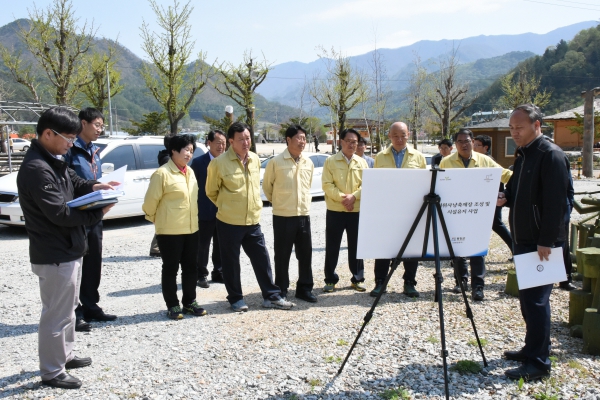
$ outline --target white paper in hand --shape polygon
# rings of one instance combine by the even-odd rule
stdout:
[[[126,165],[106,175],[104,175],[98,179],[98,182],[103,183],[108,183],[112,181],[119,182],[121,185],[115,186],[113,190],[124,191],[125,187],[125,174],[127,169],[127,165]]]
[[[567,279],[562,250],[562,248],[552,248],[548,261],[545,260],[541,261],[537,252],[538,251],[514,256],[518,285],[520,290],[545,285],[566,281]]]

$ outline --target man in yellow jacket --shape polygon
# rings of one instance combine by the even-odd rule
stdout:
[[[461,129],[454,135],[454,142],[458,151],[442,159],[439,165],[440,169],[455,168],[487,168],[502,167],[491,158],[483,154],[473,151],[473,133],[468,129]],[[484,300],[484,279],[486,271],[484,256],[476,256],[470,257],[471,273],[472,300],[479,301]],[[462,257],[456,257],[453,261],[456,279],[461,278],[466,287],[468,279],[468,274],[466,262],[466,258]],[[506,184],[512,175],[512,171],[504,168],[501,178],[501,182]],[[452,290],[456,293],[460,293],[460,287],[457,279],[455,288]]]
[[[223,279],[228,294],[227,298],[235,312],[241,312],[249,310],[243,298],[240,274],[240,247],[242,247],[250,260],[263,296],[263,308],[291,309],[294,304],[282,298],[280,288],[274,284],[269,256],[259,222],[262,203],[260,192],[260,160],[256,154],[249,151],[251,142],[250,129],[246,124],[236,122],[229,127],[227,135],[230,146],[227,151],[210,162],[207,173],[206,196],[218,207],[216,224],[220,247]]]
[[[264,194],[273,206],[273,222],[275,262],[275,284],[282,290],[282,297],[286,297],[289,285],[289,265],[293,246],[298,262],[298,280],[296,287],[295,297],[310,302],[318,302],[312,291],[314,285],[311,265],[312,261],[312,252],[311,231],[309,211],[312,198],[310,192],[314,167],[313,162],[302,154],[306,144],[306,131],[299,125],[290,125],[285,132],[287,149],[269,162],[266,167],[262,185]]]
[[[351,283],[352,288],[363,293],[366,289],[364,285],[364,261],[356,259],[362,178],[362,170],[368,168],[367,162],[362,158],[354,154],[357,146],[360,135],[355,129],[344,129],[339,134],[342,150],[335,155],[328,158],[324,163],[322,177],[322,185],[325,195],[327,209],[326,214],[326,232],[325,279],[324,292],[332,292],[340,278],[335,272],[339,256],[341,242],[344,231],[346,231],[348,246],[348,258],[349,268],[352,274]]]
[[[407,125],[403,122],[396,122],[390,126],[388,134],[391,144],[389,147],[377,154],[375,161],[375,168],[393,168],[426,169],[426,160],[422,153],[408,146],[409,132]],[[404,282],[403,289],[403,293],[409,297],[418,297],[419,293],[416,289],[416,276],[418,265],[418,261],[403,261],[405,271],[403,277]],[[388,259],[377,259],[375,262],[375,280],[376,288],[369,294],[373,297],[377,297],[389,272],[390,265],[392,260]]]

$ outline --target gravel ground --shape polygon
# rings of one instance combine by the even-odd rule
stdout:
[[[250,311],[238,315],[230,311],[223,284],[212,284],[210,289],[197,289],[198,300],[210,313],[204,317],[187,317],[180,321],[167,320],[160,288],[160,261],[147,256],[154,228],[140,218],[106,221],[104,237],[104,267],[100,303],[107,312],[118,314],[120,319],[112,323],[94,323],[91,333],[77,334],[76,349],[78,355],[93,357],[92,366],[72,372],[84,382],[78,392],[42,387],[38,374],[37,327],[40,310],[39,292],[35,275],[31,272],[27,254],[28,241],[24,230],[0,226],[0,260],[3,272],[0,279],[0,398],[173,399],[343,399],[347,398],[376,399],[406,390],[406,399],[443,399],[444,388],[437,303],[433,302],[433,263],[425,263],[418,271],[420,298],[410,299],[402,295],[401,270],[392,277],[388,294],[383,297],[343,373],[335,375],[373,300],[368,294],[351,291],[344,242],[338,269],[342,279],[336,292],[327,295],[320,291],[323,281],[325,202],[316,200],[312,207],[314,273],[319,303],[311,304],[301,301],[290,311],[261,309],[261,295],[247,259],[243,258],[243,284]],[[564,398],[600,399],[600,358],[581,353],[582,340],[568,337],[568,292],[554,290],[552,296],[552,352],[554,364],[552,377],[542,382],[526,383],[521,387],[504,377],[504,371],[518,364],[501,359],[503,351],[521,348],[524,336],[524,327],[517,299],[503,294],[506,270],[511,266],[509,249],[492,233],[484,301],[472,304],[476,324],[489,366],[479,373],[449,372],[451,398],[455,399]],[[483,365],[461,297],[450,292],[453,283],[451,269],[443,263],[445,324],[449,367],[462,359]],[[264,207],[262,220],[267,243],[272,248],[271,207]],[[595,190],[599,181],[576,181],[576,191]],[[373,260],[366,262],[367,289],[373,288]]]

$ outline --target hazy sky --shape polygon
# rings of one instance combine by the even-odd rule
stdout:
[[[228,0],[191,0],[194,7],[192,15],[192,34],[196,42],[196,50],[206,51],[208,63],[215,60],[239,63],[245,50],[252,50],[255,54],[263,52],[267,60],[276,64],[288,61],[310,62],[317,58],[317,46],[334,47],[348,55],[362,54],[372,50],[376,41],[379,48],[397,48],[422,40],[457,39],[480,35],[515,34],[528,32],[543,33],[578,22],[600,19],[600,0],[594,0],[402,0],[302,0],[298,1],[280,0],[258,0],[252,1]],[[73,0],[76,15],[83,21],[93,22],[98,28],[98,36],[116,39],[140,57],[145,56],[142,50],[139,28],[144,20],[154,29],[158,29],[153,11],[146,0]],[[46,8],[53,0],[1,0],[0,27],[18,18],[26,18],[33,7]],[[157,0],[164,6],[173,5],[173,0]]]

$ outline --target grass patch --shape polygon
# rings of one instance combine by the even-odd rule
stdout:
[[[386,390],[379,395],[382,398],[386,400],[407,400],[411,399],[411,398],[408,391],[402,387],[398,387],[400,388],[390,389]]]
[[[322,386],[323,384],[323,383],[320,379],[316,378],[315,378],[308,380],[308,384],[313,388],[318,386]]]
[[[555,379],[551,377],[545,380],[543,386],[536,389],[533,393],[533,398],[537,400],[560,400],[559,388]]]
[[[335,363],[340,363],[344,360],[341,357],[337,356],[329,356],[325,357],[325,362],[330,363],[337,362]]]
[[[477,340],[476,339],[472,339],[468,341],[467,344],[473,346],[478,346]],[[481,346],[484,347],[488,344],[488,341],[486,339],[482,338],[480,338]]]
[[[456,371],[461,374],[465,374],[469,373],[474,374],[481,372],[482,368],[480,364],[476,362],[469,360],[460,360],[454,365],[450,367],[450,370]]]
[[[432,335],[426,338],[426,340],[431,343],[438,343],[439,341],[440,340],[436,337]]]
[[[338,339],[338,341],[336,343],[337,346],[343,346],[348,345],[348,342],[346,340],[342,339]]]
[[[584,366],[578,361],[573,359],[572,359],[568,361],[568,366],[573,369],[577,370],[582,376],[587,376],[589,373],[588,369]]]

